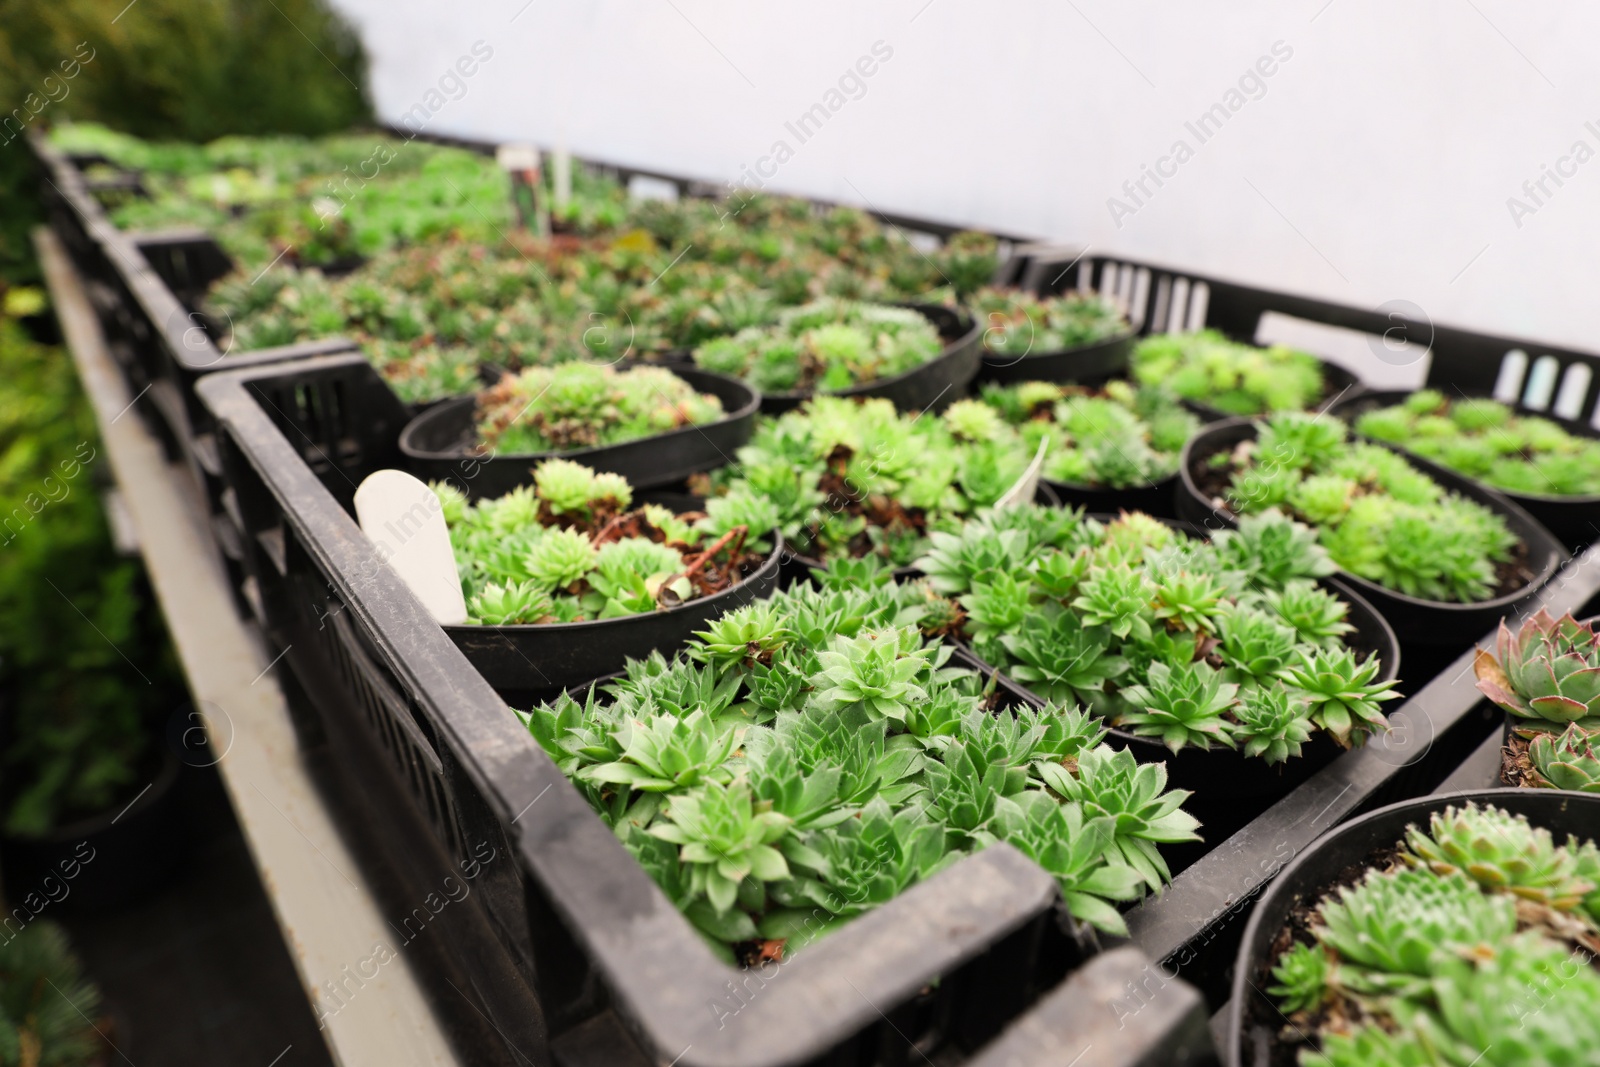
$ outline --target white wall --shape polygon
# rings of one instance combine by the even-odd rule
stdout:
[[[335,0],[360,28],[373,60],[372,85],[380,116],[395,122],[418,102],[435,105],[428,132],[566,144],[574,153],[731,182],[782,139],[794,150],[768,187],[1013,232],[1089,243],[1094,248],[1369,307],[1398,298],[1418,304],[1434,321],[1600,350],[1592,288],[1600,245],[1600,159],[1588,159],[1537,205],[1520,187],[1583,141],[1600,154],[1600,102],[1589,53],[1600,36],[1600,5],[1479,0],[1266,0],[1180,4],[1102,0],[891,0],[817,0],[787,8],[721,0]],[[786,128],[878,42],[893,53],[805,144]],[[1204,145],[1186,128],[1277,43],[1292,54]],[[1139,205],[1121,189],[1184,138],[1195,153]],[[479,40],[493,53],[451,98],[429,90]],[[1514,194],[1536,209],[1516,222],[1506,203]],[[1107,199],[1116,195],[1135,211],[1114,222]]]

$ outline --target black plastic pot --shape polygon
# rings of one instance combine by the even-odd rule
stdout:
[[[933,322],[945,344],[941,354],[927,363],[896,376],[858,384],[826,395],[867,398],[880,397],[890,399],[900,411],[941,410],[951,402],[964,396],[978,371],[982,356],[981,329],[965,312],[935,305],[909,303],[897,305],[918,311]],[[809,391],[765,392],[761,394],[761,411],[765,414],[778,414],[798,407],[815,394]]]
[[[493,498],[531,482],[533,465],[547,458],[570,459],[599,471],[621,474],[636,488],[658,487],[681,481],[690,475],[732,463],[734,453],[750,438],[762,402],[757,392],[741,380],[688,367],[673,366],[668,369],[697,391],[715,395],[723,404],[725,416],[712,423],[684,427],[661,434],[616,444],[558,452],[480,455],[476,419],[477,397],[457,397],[422,410],[403,430],[398,443],[411,471],[423,479],[449,481],[473,498]]]
[[[1237,954],[1232,981],[1232,998],[1226,1010],[1224,1061],[1229,1067],[1265,1067],[1283,1019],[1262,991],[1270,982],[1263,970],[1272,966],[1274,946],[1294,910],[1318,901],[1350,868],[1366,863],[1376,850],[1397,844],[1411,825],[1425,826],[1431,814],[1469,801],[1503,808],[1551,831],[1558,841],[1570,834],[1592,839],[1600,826],[1600,795],[1548,790],[1496,790],[1435,795],[1388,805],[1332,830],[1291,862],[1258,901],[1247,925]],[[1271,1019],[1270,1029],[1254,1021],[1257,1016]]]
[[[1206,827],[1206,841],[1164,846],[1163,852],[1175,870],[1181,870],[1332,761],[1344,751],[1326,734],[1318,731],[1299,756],[1276,766],[1232,748],[1184,748],[1175,754],[1159,740],[1110,727],[1107,743],[1132,751],[1140,763],[1165,763],[1169,788],[1190,790],[1195,794],[1184,805]],[[1401,652],[1398,638],[1380,614],[1346,582],[1330,578],[1318,583],[1348,604],[1355,645],[1378,655],[1380,666],[1377,681],[1391,681],[1399,678]],[[1040,707],[1047,703],[1039,695],[976,655],[967,644],[956,642],[973,667],[995,678],[997,685],[1021,701]],[[1167,521],[1167,525],[1189,536],[1204,538],[1206,531],[1181,521]],[[1101,521],[1110,521],[1114,515],[1091,515]]]
[[[727,591],[682,603],[672,608],[618,618],[542,625],[449,625],[442,627],[466,658],[507,701],[520,706],[622,669],[626,659],[644,659],[657,650],[669,657],[711,619],[775,592],[784,551],[781,535],[774,533],[775,546],[757,571]]]
[[[1115,376],[1126,374],[1135,335],[1130,331],[1110,338],[1073,348],[1014,356],[983,351],[978,381],[1007,384],[1034,381],[1082,383],[1099,381]]]
[[[828,567],[825,562],[787,548],[782,562],[781,583],[784,589],[798,582],[809,581],[813,570],[824,570]],[[1063,503],[1050,484],[1041,478],[1036,490],[1035,503],[1047,507],[1060,507]],[[921,573],[915,566],[908,565],[894,568],[892,580],[899,582],[919,577]]]
[[[144,792],[121,801],[115,808],[35,837],[0,837],[0,863],[9,904],[34,916],[49,910],[103,910],[132,901],[158,888],[182,859],[191,840],[180,787],[185,766],[173,752],[163,749],[156,777]]]
[[[1513,501],[1570,548],[1576,550],[1600,538],[1600,495],[1572,496],[1528,493],[1489,487]],[[1354,425],[1357,417],[1369,411],[1398,405],[1412,394],[1404,391],[1384,391],[1349,396],[1328,407],[1328,413]],[[1518,403],[1509,404],[1519,415],[1546,419],[1559,425],[1571,435],[1600,440],[1600,432],[1579,421],[1562,418],[1547,411],[1537,411]]]
[[[1499,513],[1527,549],[1527,566],[1535,578],[1514,592],[1480,602],[1458,603],[1426,600],[1394,591],[1368,579],[1340,570],[1340,577],[1369,600],[1408,644],[1435,647],[1464,647],[1478,639],[1503,617],[1532,597],[1556,572],[1568,557],[1562,544],[1528,513],[1501,494],[1445,468],[1386,445],[1445,488]],[[1204,495],[1198,487],[1197,474],[1209,458],[1255,436],[1254,424],[1249,419],[1231,419],[1205,427],[1186,444],[1181,460],[1177,504],[1178,517],[1210,529],[1236,527],[1238,516]]]
[[[1351,372],[1338,365],[1319,360],[1323,371],[1324,389],[1322,396],[1310,410],[1316,411],[1362,394],[1365,390],[1358,377]],[[1190,410],[1210,423],[1236,417],[1202,401],[1185,399],[1181,402]]]
[[[1079,507],[1090,513],[1103,513],[1113,515],[1120,511],[1141,511],[1159,518],[1176,518],[1175,499],[1178,476],[1176,470],[1173,474],[1146,485],[1118,489],[1104,486],[1089,486],[1041,478],[1041,484],[1049,487],[1064,506]]]

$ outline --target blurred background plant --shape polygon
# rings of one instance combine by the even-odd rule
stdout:
[[[229,134],[321,135],[368,121],[365,55],[353,30],[321,0],[141,0],[131,14],[127,0],[0,0],[0,380],[0,524],[0,585],[0,834],[35,834],[126,800],[157,755],[155,727],[182,698],[176,666],[138,562],[116,555],[94,479],[104,464],[91,415],[65,351],[39,342],[52,332],[29,235],[42,222],[30,156],[17,131],[68,120],[95,121],[140,137],[205,142]]]
[[[14,114],[29,125],[68,118],[99,122],[141,137],[205,142],[228,134],[324,134],[370,120],[365,54],[352,27],[320,0],[138,0],[138,17],[125,17],[128,0],[0,0],[0,118]],[[25,283],[38,277],[28,243],[28,230],[40,222],[26,150],[15,141],[15,122],[6,125],[0,150],[0,282]],[[62,80],[60,63],[76,58],[82,65],[76,77]]]

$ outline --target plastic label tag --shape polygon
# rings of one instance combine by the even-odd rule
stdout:
[[[468,617],[450,537],[440,501],[432,489],[422,481],[402,471],[388,469],[375,472],[364,480],[355,493],[354,502],[360,526],[389,564],[441,625],[464,623]]]
[[[1049,438],[1045,437],[1040,442],[1035,456],[1027,468],[1012,487],[997,501],[995,507],[1012,507],[1031,502],[1035,499],[1042,465],[1049,446]]]

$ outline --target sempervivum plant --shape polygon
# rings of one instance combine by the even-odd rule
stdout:
[[[1379,662],[1344,645],[1348,605],[1312,581],[1333,568],[1309,530],[1278,513],[1244,518],[1239,530],[1220,532],[1210,541],[1191,540],[1143,514],[1125,514],[1108,525],[1057,509],[1022,507],[976,517],[957,532],[934,531],[931,551],[917,563],[938,592],[956,598],[966,617],[959,625],[977,654],[1044,699],[1084,702],[1113,724],[1171,747],[1236,747],[1275,764],[1297,755],[1318,730],[1349,748],[1385,728],[1381,704],[1397,697],[1392,682],[1378,681]]]
[[[677,515],[657,504],[631,510],[632,489],[620,475],[597,473],[571,461],[550,459],[535,468],[535,483],[496,499],[470,503],[453,486],[436,485],[456,555],[471,622],[489,625],[551,623],[611,618],[651,611],[731,588],[758,566],[775,518],[738,510],[719,500],[708,504],[708,514]]]
[[[1567,790],[1600,793],[1600,752],[1597,748],[1597,736],[1572,723],[1563,734],[1540,733],[1533,738],[1528,748],[1528,759],[1534,773],[1532,784]]]
[[[1024,290],[983,288],[971,297],[969,306],[984,328],[984,346],[987,352],[997,356],[1021,358],[1030,355],[1056,352],[1087,346],[1128,332],[1130,327],[1125,315],[1113,301],[1096,292],[1069,292],[1056,296],[1042,298]]]
[[[1600,1038],[1600,976],[1592,947],[1600,927],[1580,899],[1596,885],[1574,875],[1594,843],[1555,845],[1548,832],[1497,809],[1468,806],[1433,814],[1428,831],[1412,826],[1402,844],[1403,865],[1378,867],[1318,903],[1310,926],[1276,962],[1271,990],[1291,1024],[1280,1031],[1280,1040],[1311,1042],[1299,1052],[1300,1067],[1354,1067],[1375,1064],[1409,1067],[1588,1063]]]
[[[1015,845],[1057,879],[1072,914],[1110,932],[1126,932],[1118,905],[1159,889],[1168,877],[1158,844],[1195,839],[1196,821],[1179,809],[1186,793],[1166,791],[1163,771],[1109,750],[1088,714],[1058,705],[994,710],[976,673],[949,665],[953,647],[925,634],[932,596],[923,583],[843,582],[834,574],[821,586],[801,585],[718,618],[676,658],[630,662],[623,678],[581,703],[567,696],[525,715],[529,730],[679,907],[718,950],[790,951],[998,840]]]
[[[1182,397],[1233,415],[1253,415],[1277,411],[1309,409],[1321,399],[1325,388],[1321,363],[1309,354],[1280,345],[1263,348],[1236,342],[1211,329],[1194,333],[1154,335],[1140,342],[1132,355],[1132,372],[1140,383],[1165,386]]]
[[[1071,484],[1123,488],[1148,484],[1174,474],[1183,445],[1201,423],[1166,390],[1153,386],[1137,387],[1125,381],[1112,381],[1094,388],[1034,381],[1011,386],[986,385],[981,398],[1019,430],[1030,449],[1037,449],[1039,441],[1047,436],[1051,442],[1042,472],[1046,478]]]
[[[759,389],[770,392],[803,391],[837,391],[856,384],[896,376],[937,358],[943,346],[937,330],[925,316],[911,309],[828,298],[782,312],[776,325],[747,328],[730,337],[708,341],[694,350],[694,360],[701,368],[746,378]]]
[[[1510,562],[1518,542],[1499,513],[1444,488],[1399,455],[1381,446],[1349,441],[1346,425],[1330,417],[1283,411],[1256,424],[1256,438],[1208,460],[1227,486],[1218,501],[1241,515],[1280,509],[1312,525],[1331,558],[1345,570],[1407,595],[1435,601],[1472,602],[1494,597],[1502,584],[1495,565]]]
[[[1526,734],[1564,729],[1568,724],[1578,724],[1588,730],[1600,729],[1600,637],[1593,622],[1579,622],[1569,614],[1557,620],[1541,609],[1514,632],[1501,620],[1494,652],[1481,648],[1475,651],[1474,667],[1479,690],[1510,714],[1519,732]]]
[[[1487,398],[1448,398],[1437,390],[1421,390],[1394,406],[1365,412],[1355,421],[1355,429],[1366,436],[1386,441],[1494,486],[1521,494],[1559,496],[1600,494],[1600,441],[1574,435],[1549,419],[1520,415],[1507,405]]]
[[[828,561],[871,555],[895,566],[908,564],[926,549],[928,530],[957,527],[963,517],[995,503],[1025,470],[1032,456],[1016,432],[978,401],[956,401],[941,415],[901,415],[887,399],[814,398],[802,407],[760,425],[749,444],[738,451],[738,464],[711,475],[702,486],[708,494],[736,501],[755,498],[777,508],[785,538],[802,555]]]
[[[681,378],[664,369],[643,366],[620,370],[607,366],[575,362],[551,368],[533,367],[508,376],[479,396],[477,418],[482,445],[503,453],[560,451],[614,444],[720,419],[724,413],[720,401],[713,395],[698,393]]]

